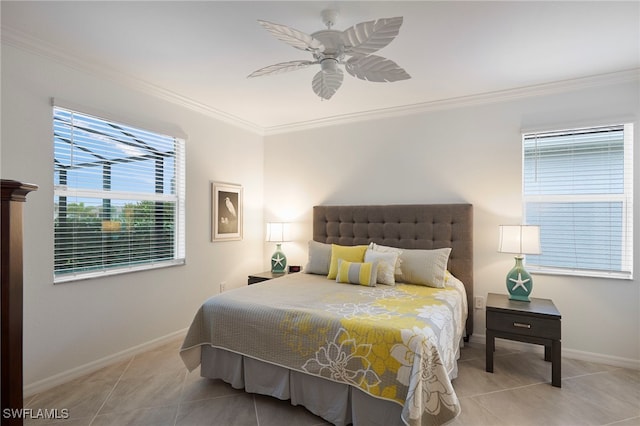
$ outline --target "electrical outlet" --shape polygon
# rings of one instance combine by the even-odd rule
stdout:
[[[219,290],[220,288],[220,293],[224,292],[226,289],[226,283],[227,282],[223,281],[221,283],[220,281]]]
[[[484,309],[485,305],[484,297],[480,296],[475,296],[474,298],[475,308],[478,309]]]

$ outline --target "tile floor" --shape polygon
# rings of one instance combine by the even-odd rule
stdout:
[[[289,402],[235,390],[223,382],[200,378],[198,370],[188,373],[177,354],[182,340],[176,340],[156,349],[137,355],[126,361],[103,369],[45,392],[25,398],[26,409],[67,409],[70,417],[55,424],[100,426],[105,425],[128,425],[171,426],[194,425],[246,426],[323,425],[327,423],[301,407],[291,406]],[[459,375],[453,384],[462,404],[462,413],[451,425],[614,425],[623,426],[640,425],[640,371],[568,359],[562,361],[562,389],[550,386],[551,367],[537,352],[517,351],[497,347],[493,375],[484,371],[484,346],[472,343],[463,348],[459,365]],[[28,419],[25,425],[43,425],[51,423],[40,419]]]

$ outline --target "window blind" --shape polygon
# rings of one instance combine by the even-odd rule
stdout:
[[[633,129],[631,124],[625,124],[554,132],[523,134],[523,186],[525,223],[540,225],[541,254],[527,256],[527,266],[531,271],[593,276],[607,276],[632,279],[633,247],[633,229],[632,165]]]
[[[59,282],[184,263],[185,254],[184,203],[185,190],[184,177],[184,140],[151,132],[56,106],[53,111],[54,173],[54,282]]]

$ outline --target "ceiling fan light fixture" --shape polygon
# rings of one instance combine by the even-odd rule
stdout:
[[[325,58],[320,62],[321,68],[322,71],[326,73],[333,74],[337,73],[339,71],[338,68],[338,61],[334,58]]]

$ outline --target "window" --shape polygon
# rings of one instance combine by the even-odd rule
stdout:
[[[56,106],[53,111],[54,153],[54,283],[179,264],[183,264],[185,257],[185,184],[184,171],[185,167],[184,140],[139,129]]]
[[[587,128],[554,132],[523,134],[523,184],[525,224],[540,224],[541,254],[526,256],[529,271],[589,276],[624,278],[631,279],[633,258],[632,249],[633,222],[632,185],[632,166],[633,128],[632,124]]]

